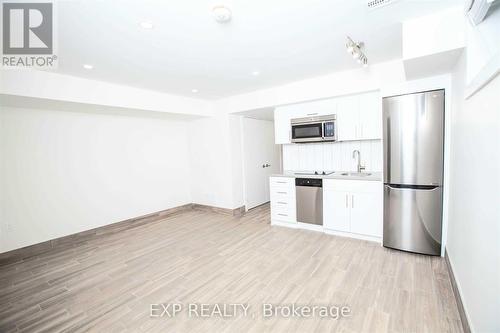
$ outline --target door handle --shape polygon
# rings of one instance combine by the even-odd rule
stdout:
[[[351,208],[354,208],[354,197],[355,196],[351,195]]]
[[[348,196],[346,193],[345,198],[346,208],[348,208]]]
[[[436,185],[400,185],[386,184],[385,187],[389,188],[389,189],[397,191],[410,190],[416,190],[433,191],[440,188],[440,186]]]

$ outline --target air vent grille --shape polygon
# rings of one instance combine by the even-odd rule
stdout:
[[[369,9],[373,9],[385,6],[397,1],[398,0],[368,0],[367,3],[367,5]]]

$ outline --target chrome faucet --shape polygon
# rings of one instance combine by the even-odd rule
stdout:
[[[365,170],[365,166],[362,166],[361,163],[360,151],[358,150],[354,150],[352,156],[352,158],[356,158],[356,154],[357,156],[357,172],[360,173],[364,170]]]

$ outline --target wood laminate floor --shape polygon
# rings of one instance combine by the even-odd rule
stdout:
[[[104,332],[169,332],[254,332],[271,331],[320,332],[327,331],[350,332],[462,332],[461,324],[445,262],[442,258],[423,256],[386,249],[375,243],[327,235],[321,233],[269,226],[269,206],[261,206],[240,217],[232,217],[209,212],[186,211],[164,219],[114,233],[105,234],[93,239],[16,263],[0,266],[0,332],[33,331]],[[178,303],[186,307],[191,303],[244,303],[249,305],[248,316],[241,314],[235,318],[188,318],[185,307],[175,318],[150,317],[150,306],[157,303]],[[262,303],[283,304],[349,306],[352,315],[337,320],[317,317],[305,319],[277,317],[262,319]]]

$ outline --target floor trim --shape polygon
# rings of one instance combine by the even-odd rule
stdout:
[[[234,209],[230,209],[211,206],[198,204],[193,204],[193,209],[198,210],[205,211],[209,211],[226,215],[235,216],[242,216],[245,212],[245,206],[242,206]]]
[[[188,210],[204,210],[227,215],[238,216],[242,216],[245,212],[245,206],[234,209],[228,209],[204,205],[190,203],[188,204],[125,220],[61,237],[2,253],[0,253],[0,266],[21,261],[27,258],[35,256],[52,250],[56,248],[62,248],[75,245],[104,234],[112,234],[127,229],[132,228],[173,215],[174,214]]]
[[[456,300],[457,306],[461,321],[464,333],[471,333],[471,331],[468,320],[462,300],[458,287],[452,267],[449,258],[448,253],[445,248],[445,259],[446,263],[449,273],[453,291]]]

